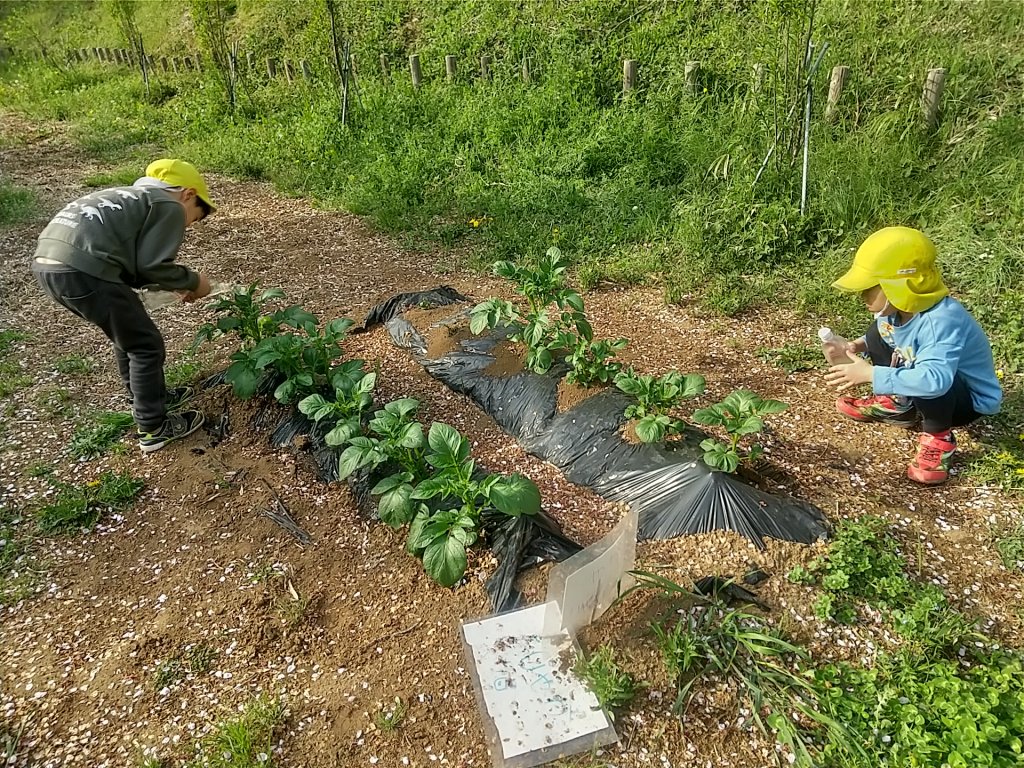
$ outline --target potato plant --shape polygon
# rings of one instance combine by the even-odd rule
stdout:
[[[763,448],[757,443],[744,450],[739,442],[745,437],[761,433],[765,429],[764,416],[784,411],[789,406],[781,401],[763,398],[749,390],[735,390],[722,401],[707,408],[696,411],[692,417],[695,422],[704,425],[721,427],[727,434],[729,442],[722,442],[714,438],[706,438],[700,446],[704,452],[704,461],[713,468],[731,473],[736,471],[742,461],[755,461],[763,452]]]
[[[705,391],[705,378],[698,374],[682,374],[672,371],[659,377],[639,374],[631,369],[617,375],[615,381],[616,387],[637,401],[625,409],[625,418],[637,420],[635,431],[640,440],[645,443],[660,442],[668,436],[682,432],[686,422],[670,415],[670,411],[684,400],[700,395]]]
[[[299,410],[316,422],[327,421],[333,425],[324,438],[327,444],[335,447],[344,445],[361,431],[362,416],[373,404],[373,393],[377,376],[375,372],[364,372],[364,360],[350,360],[337,366],[331,371],[330,380],[335,393],[334,399],[330,400],[319,394],[308,395],[298,403]]]

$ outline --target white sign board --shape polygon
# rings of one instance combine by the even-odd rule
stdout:
[[[545,627],[562,626],[558,603],[546,603],[462,625],[463,638],[488,731],[494,765],[498,768],[526,768],[616,741],[617,735],[594,695],[571,671],[581,654],[574,638],[564,630],[546,634]]]

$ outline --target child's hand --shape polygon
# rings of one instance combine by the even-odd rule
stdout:
[[[826,382],[837,387],[837,390],[841,392],[853,386],[869,383],[873,380],[873,365],[868,361],[847,349],[847,355],[852,361],[848,364],[832,366],[829,373],[825,378]]]
[[[851,352],[855,354],[862,354],[866,353],[867,349],[866,339],[862,337],[847,343],[845,348],[847,352]]]

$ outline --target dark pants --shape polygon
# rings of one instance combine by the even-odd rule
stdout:
[[[159,430],[166,417],[166,393],[163,367],[165,358],[164,339],[134,291],[126,285],[104,281],[73,269],[46,269],[35,265],[33,270],[42,289],[56,302],[80,317],[100,328],[113,344],[117,366],[125,387],[133,399],[133,415],[140,431],[149,432]]]
[[[950,388],[946,393],[935,398],[926,398],[916,397],[908,398],[921,414],[923,431],[927,433],[941,433],[951,428],[965,425],[981,417],[974,409],[970,391],[963,377],[957,372]],[[892,365],[894,348],[885,342],[880,335],[876,323],[872,323],[866,334],[867,352],[873,364],[888,367]]]

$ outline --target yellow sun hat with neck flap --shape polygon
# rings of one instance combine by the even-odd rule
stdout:
[[[936,247],[922,231],[906,227],[886,227],[870,235],[859,248],[849,269],[833,286],[845,292],[858,293],[879,285],[891,305],[904,312],[915,313],[927,310],[949,294],[936,264]]]
[[[153,161],[145,170],[146,176],[155,179],[171,186],[194,189],[197,195],[209,208],[211,213],[216,210],[216,206],[213,202],[206,183],[194,165],[183,160],[166,158]]]

